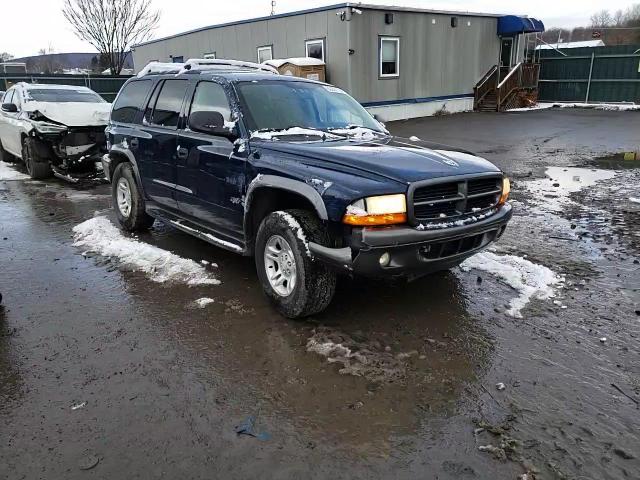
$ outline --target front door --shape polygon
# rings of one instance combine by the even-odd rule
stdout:
[[[21,103],[20,92],[18,88],[14,88],[6,93],[2,103],[13,103],[18,107],[18,112],[1,112],[2,118],[0,122],[0,137],[2,141],[3,148],[10,153],[17,156],[21,157],[21,124],[23,123],[20,119],[22,101]]]
[[[188,85],[188,80],[166,80],[157,86],[150,99],[144,115],[143,125],[139,128],[146,134],[135,140],[136,144],[130,147],[135,149],[145,194],[152,200],[163,206],[175,209],[177,205],[175,195],[176,188],[177,130],[181,120],[180,116]]]
[[[508,37],[506,38],[502,38],[501,49],[501,54],[500,63],[502,67],[511,67],[512,65],[513,38]]]
[[[246,152],[226,137],[196,132],[189,129],[181,130],[178,139],[177,188],[176,193],[179,209],[196,221],[232,239],[242,239],[242,224],[244,216],[243,197],[245,185]],[[233,127],[231,110],[229,100],[222,85],[213,81],[201,81],[196,86],[188,114],[201,111],[215,111],[220,113],[229,129]]]

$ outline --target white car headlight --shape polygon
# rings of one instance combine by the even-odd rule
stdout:
[[[68,130],[66,126],[52,123],[43,121],[35,121],[31,123],[38,132],[45,134],[49,134],[62,133]]]
[[[343,218],[343,223],[360,226],[367,226],[386,225],[406,223],[407,219],[406,212],[406,198],[405,194],[394,194],[392,195],[387,195],[367,197],[357,201],[349,205]]]

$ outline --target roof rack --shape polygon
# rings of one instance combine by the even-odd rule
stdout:
[[[274,74],[280,74],[275,68],[269,65],[243,61],[224,59],[190,59],[183,63],[175,63],[151,62],[146,65],[136,76],[143,77],[151,73],[172,73],[181,74],[191,71],[214,70],[223,67],[235,67],[243,69],[248,69],[257,70]]]

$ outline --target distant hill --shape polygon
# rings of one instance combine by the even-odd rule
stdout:
[[[42,55],[38,55],[11,59],[11,62],[22,62],[26,63],[28,73],[49,73],[62,72],[63,70],[80,69],[85,69],[100,72],[104,70],[108,66],[99,64],[100,55],[97,53],[54,53]],[[133,69],[133,61],[131,53],[128,52],[123,69]]]

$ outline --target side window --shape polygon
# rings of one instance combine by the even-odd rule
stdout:
[[[396,37],[380,37],[380,41],[379,58],[380,62],[379,69],[379,73],[380,77],[399,77],[399,71],[400,43],[400,38]]]
[[[324,39],[319,39],[317,40],[309,40],[305,42],[306,57],[315,58],[320,60],[325,61],[324,48]]]
[[[165,80],[162,86],[156,102],[152,117],[151,123],[160,126],[176,128],[177,126],[184,97],[189,83],[185,80]]]
[[[3,103],[12,103],[13,96],[14,94],[14,90],[12,89],[5,93],[3,100]]]
[[[19,112],[21,110],[22,106],[21,92],[17,88],[14,90],[12,102],[13,103],[17,106]]]
[[[172,59],[172,63],[183,63],[184,61],[184,56],[173,56]]]
[[[153,110],[156,103],[159,92],[162,86],[162,82],[158,82],[155,87],[147,105],[145,111],[143,118],[143,124],[149,124],[152,122]]]
[[[152,83],[149,79],[143,81],[133,81],[124,86],[122,91],[118,95],[111,114],[112,121],[127,123],[135,123],[137,115],[141,110]]]
[[[273,51],[272,46],[264,46],[262,47],[258,47],[257,50],[257,61],[258,63],[262,63],[268,60],[272,60],[273,58]]]
[[[216,83],[210,82],[200,82],[196,88],[191,107],[190,113],[205,111],[216,111],[222,114],[225,122],[231,122],[231,111],[228,99],[222,86]]]

